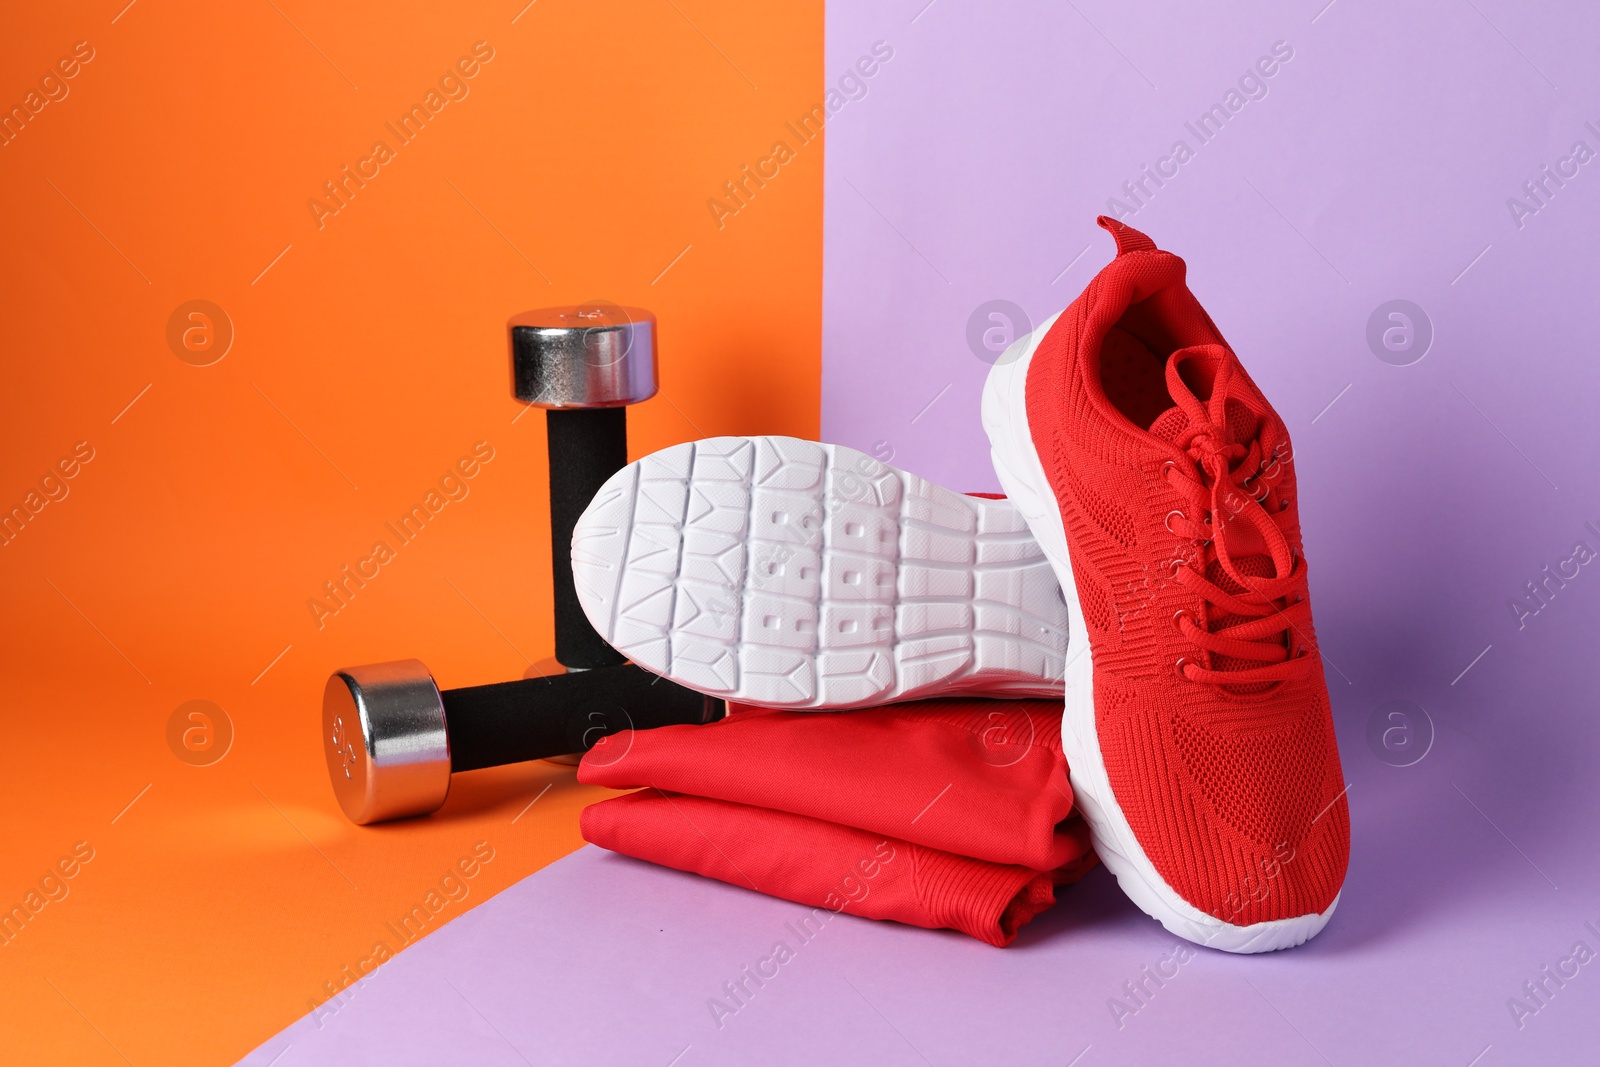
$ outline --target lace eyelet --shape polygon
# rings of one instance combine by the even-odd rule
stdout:
[[[1176,470],[1177,465],[1173,460],[1163,461],[1159,469],[1158,476],[1164,480],[1168,480],[1171,473]]]
[[[1171,534],[1176,536],[1176,532],[1172,526],[1172,520],[1174,516],[1187,520],[1187,517],[1183,511],[1179,509],[1174,509],[1167,514],[1164,523],[1166,530]]]
[[[1195,662],[1188,657],[1181,657],[1176,661],[1174,669],[1177,675],[1180,680],[1187,681],[1191,681],[1185,673],[1185,666]]]
[[[1180,608],[1172,615],[1172,622],[1177,629],[1182,633],[1182,619],[1185,617],[1193,618],[1192,613],[1185,609]]]

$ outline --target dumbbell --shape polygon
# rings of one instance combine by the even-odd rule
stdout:
[[[324,696],[323,725],[330,774],[340,806],[353,821],[364,824],[429,813],[443,805],[454,773],[584,751],[600,738],[619,730],[713,721],[724,714],[724,702],[665,681],[627,662],[578,672],[440,691],[425,664],[413,659],[342,669],[329,678]]]
[[[570,561],[572,535],[576,523],[606,480],[627,463],[626,407],[656,394],[656,318],[648,311],[598,302],[584,306],[547,308],[522,313],[509,319],[513,395],[521,402],[546,409],[556,660],[571,672],[624,663],[625,658],[605,642],[586,617],[577,596]]]
[[[342,669],[331,676],[324,691],[322,733],[329,773],[341,808],[355,822],[364,824],[432,812],[444,803],[452,773],[585,751],[599,738],[620,729],[715,721],[727,711],[724,703],[643,671],[607,644],[588,622],[576,595],[570,557],[573,526],[605,481],[627,462],[626,407],[656,393],[655,318],[646,310],[599,304],[524,312],[508,320],[514,397],[547,411],[556,658],[567,673],[441,691],[421,661],[405,660]]]

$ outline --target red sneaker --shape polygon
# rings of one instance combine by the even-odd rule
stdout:
[[[1116,237],[1117,255],[1069,308],[1008,349],[989,374],[982,415],[1002,487],[1027,520],[1066,591],[1073,637],[1087,633],[1089,656],[1074,648],[1068,663],[1063,738],[1073,787],[1101,858],[1136,904],[1178,936],[1230,952],[1257,952],[1296,946],[1321,931],[1336,905],[1348,862],[1348,808],[1327,693],[1313,631],[1297,510],[1296,482],[1287,430],[1185,284],[1185,263],[1136,231],[1104,216],[1097,221]]]

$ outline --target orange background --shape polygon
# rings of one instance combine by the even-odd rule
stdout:
[[[96,55],[0,154],[5,255],[0,256],[0,508],[20,504],[59,459],[87,440],[95,456],[0,554],[5,729],[0,907],[10,908],[79,840],[96,854],[0,953],[0,1033],[10,1062],[229,1063],[293,1020],[479,840],[496,852],[445,920],[578,846],[575,814],[593,796],[564,769],[541,763],[458,777],[445,810],[430,819],[367,829],[348,824],[333,801],[316,735],[322,682],[336,666],[415,655],[448,687],[513,678],[552,650],[544,426],[511,399],[503,322],[520,309],[598,299],[648,307],[659,315],[662,394],[630,413],[632,455],[722,432],[817,435],[820,368],[822,147],[810,146],[720,231],[705,203],[822,96],[822,3],[751,7],[722,0],[550,1],[434,5],[253,0],[234,5],[111,2],[18,8],[0,39],[0,104],[20,104],[57,59],[86,39]],[[306,604],[481,439],[496,451],[469,488],[320,630]],[[221,705],[236,729],[232,749],[213,766],[188,766],[167,747],[167,718],[196,698]],[[210,367],[181,362],[166,343],[168,316],[193,298],[222,306],[236,331],[231,350]],[[480,40],[495,55],[406,147],[385,130]],[[306,203],[383,138],[397,155],[320,229]]]

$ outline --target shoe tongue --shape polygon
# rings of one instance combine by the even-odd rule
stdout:
[[[1250,577],[1272,577],[1273,565],[1269,555],[1247,555],[1233,559],[1237,572]],[[1213,559],[1207,569],[1206,578],[1225,591],[1236,595],[1243,592],[1243,587],[1226,573],[1219,559]],[[1258,662],[1218,654],[1212,656],[1212,668],[1219,671],[1237,671],[1259,666]],[[1212,618],[1209,628],[1214,631],[1249,621],[1246,617],[1223,613]],[[1249,685],[1227,687],[1233,691],[1247,694],[1271,689],[1272,683],[1254,683]]]
[[[1218,373],[1226,364],[1234,362],[1236,357],[1223,345],[1205,344],[1178,349],[1169,356],[1165,375],[1169,393],[1176,397],[1179,390],[1204,405],[1209,402]],[[1248,445],[1260,431],[1260,420],[1241,402],[1231,397],[1224,404],[1230,438],[1236,443]],[[1174,442],[1190,424],[1189,418],[1181,406],[1175,406],[1160,414],[1147,431],[1163,440]]]
[[[1235,357],[1221,345],[1202,345],[1177,350],[1169,357],[1167,379],[1169,392],[1182,388],[1196,399],[1209,398],[1219,367]],[[1270,576],[1274,570],[1262,535],[1250,523],[1223,519],[1223,534],[1229,554],[1242,573],[1259,577]],[[1261,419],[1238,399],[1229,396],[1224,404],[1228,435],[1233,443],[1248,446],[1261,431]],[[1170,443],[1177,441],[1192,422],[1183,407],[1175,405],[1157,417],[1147,430],[1151,435]],[[1222,587],[1231,594],[1243,590],[1230,580]]]
[[[1174,442],[1189,424],[1189,418],[1181,408],[1174,406],[1162,413],[1148,428],[1148,432],[1159,439],[1169,442]]]
[[[1230,399],[1224,403],[1230,435],[1234,442],[1248,446],[1258,433],[1260,420],[1239,400]],[[1189,425],[1190,421],[1186,413],[1177,405],[1160,414],[1147,431],[1159,439],[1173,443]]]

